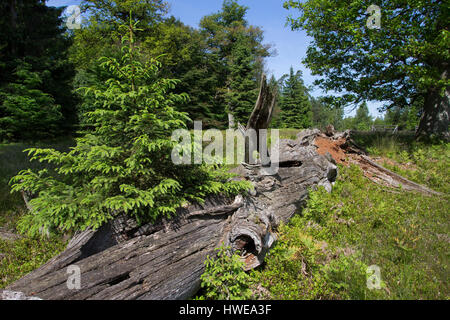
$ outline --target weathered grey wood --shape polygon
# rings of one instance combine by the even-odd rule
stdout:
[[[275,89],[271,89],[267,83],[265,74],[263,74],[261,80],[260,91],[256,102],[255,107],[248,121],[246,129],[253,129],[257,130],[262,129],[267,129],[269,126],[272,118],[273,110],[277,97],[277,93]]]
[[[254,146],[256,150],[260,151],[260,137],[259,132],[262,128],[264,130],[268,128],[272,119],[273,112],[277,97],[277,92],[274,88],[270,88],[267,82],[265,73],[261,76],[261,81],[259,93],[255,106],[250,116],[246,127],[245,128],[240,124],[238,124],[239,129],[246,139],[245,144],[245,162],[253,164],[256,162],[249,150],[253,150],[250,144],[249,138],[245,134],[251,129],[256,131],[256,145]]]
[[[45,299],[184,299],[192,297],[199,288],[201,275],[204,270],[204,261],[208,255],[214,254],[214,249],[224,243],[241,252],[248,270],[260,265],[275,239],[274,231],[281,221],[286,222],[303,208],[310,189],[322,185],[329,189],[337,174],[337,167],[317,152],[313,142],[319,130],[307,130],[300,133],[296,140],[282,140],[277,143],[280,151],[278,172],[268,176],[261,174],[262,166],[241,166],[235,170],[244,179],[250,180],[256,188],[249,195],[232,198],[217,196],[208,198],[203,205],[197,204],[179,209],[174,219],[140,227],[122,215],[97,231],[88,230],[76,235],[63,253],[36,270],[9,286],[7,290],[23,293],[27,297],[37,297]],[[67,286],[67,267],[75,264],[81,269],[81,290],[69,290]]]
[[[337,174],[337,168],[332,158],[318,155],[314,142],[320,130],[304,130],[298,134],[296,140],[280,140],[275,144],[280,156],[271,160],[279,166],[278,172],[268,175],[261,165],[242,165],[234,170],[242,178],[253,182],[254,188],[248,195],[231,198],[217,196],[208,198],[203,205],[195,204],[178,210],[176,217],[171,220],[161,220],[156,223],[140,226],[126,216],[120,215],[113,221],[97,231],[87,230],[75,235],[64,252],[41,267],[12,284],[0,294],[5,299],[28,299],[33,298],[56,299],[184,299],[192,297],[199,289],[200,277],[204,270],[204,259],[214,253],[213,249],[224,243],[241,253],[247,270],[259,266],[276,239],[275,231],[280,222],[286,222],[303,208],[307,199],[309,189],[322,186],[330,191]],[[360,159],[390,177],[394,177],[405,185],[429,193],[436,194],[389,171],[362,155]],[[67,286],[67,268],[71,265],[77,265],[81,271],[81,290],[69,290]],[[335,133],[330,139],[348,138],[348,133]]]

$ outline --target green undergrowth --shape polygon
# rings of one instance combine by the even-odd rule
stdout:
[[[411,144],[407,146],[401,145],[397,149],[391,150],[386,150],[375,146],[369,149],[372,155],[386,157],[382,165],[391,170],[417,183],[425,185],[436,191],[448,194],[450,193],[450,185],[449,181],[450,173],[450,143],[442,143],[429,145],[418,143]]]
[[[244,264],[237,253],[231,254],[230,247],[226,247],[223,245],[215,250],[215,255],[211,256],[208,256],[204,263],[205,265],[205,270],[201,277],[201,292],[197,295],[196,300],[243,300],[253,298],[252,290],[250,288],[252,284],[252,281],[249,275],[243,270]]]
[[[211,299],[226,298],[293,299],[449,299],[449,251],[450,233],[448,219],[450,210],[449,183],[449,145],[444,143],[426,144],[386,137],[365,141],[364,147],[382,164],[388,168],[444,194],[431,197],[383,187],[370,182],[356,166],[340,167],[338,179],[331,194],[322,189],[311,192],[307,207],[286,225],[282,225],[277,231],[278,240],[267,256],[263,266],[246,276],[236,270],[239,264],[235,260],[224,257],[216,263],[209,259],[209,278],[204,276],[203,298]],[[54,237],[47,239],[25,237],[15,241],[0,241],[0,289],[39,266],[63,250],[65,243],[62,238]],[[15,233],[16,221],[26,212],[20,194],[10,194],[8,181],[18,171],[31,166],[43,166],[38,163],[29,163],[26,155],[20,151],[36,144],[0,145],[0,227]],[[367,269],[374,265],[380,267],[380,286],[369,290],[367,283],[372,274]],[[67,139],[38,144],[43,147],[47,144],[65,151],[74,142]],[[281,132],[280,138],[295,138],[295,132]],[[232,282],[239,275],[240,283]],[[229,296],[228,286],[234,290]],[[214,287],[220,282],[221,289]]]
[[[338,168],[340,173],[332,192],[328,193],[323,189],[311,192],[307,207],[302,213],[294,217],[288,225],[281,226],[278,231],[278,241],[266,258],[264,267],[251,273],[253,279],[269,291],[271,299],[446,299],[450,297],[449,284],[449,249],[450,236],[449,219],[450,205],[448,172],[450,165],[448,144],[422,145],[400,144],[394,140],[392,149],[385,144],[369,145],[370,155],[385,157],[386,161],[398,163],[392,169],[417,182],[444,193],[444,195],[431,197],[399,190],[393,190],[374,184],[364,177],[362,170],[355,166]],[[380,269],[379,286],[369,288],[367,281],[374,278],[370,266],[376,266]]]
[[[4,288],[9,284],[20,278],[26,274],[36,269],[53,257],[64,250],[65,246],[65,242],[61,239],[57,237],[52,237],[48,239],[31,238],[26,237],[15,241],[6,241],[0,240],[0,254],[4,255],[0,260],[0,288]]]

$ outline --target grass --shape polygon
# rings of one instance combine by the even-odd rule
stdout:
[[[38,169],[43,168],[44,165],[38,162],[29,162],[27,154],[22,151],[31,147],[51,147],[62,151],[67,149],[73,145],[73,140],[69,138],[62,138],[55,140],[33,143],[0,144],[0,228],[12,232],[16,232],[16,223],[26,211],[21,195],[17,193],[11,194],[9,185],[8,184],[10,179],[21,170],[28,168]],[[0,288],[5,287],[22,276],[38,267],[63,250],[65,246],[63,239],[56,237],[45,239],[25,237],[15,241],[10,241],[0,240]]]
[[[450,202],[449,192],[450,144],[427,145],[401,141],[389,137],[365,142],[365,147],[375,156],[379,156],[393,164],[391,168],[418,182],[445,193],[445,195],[431,197],[404,192],[396,193],[372,183],[364,177],[360,168],[353,166],[349,168],[341,166],[338,180],[330,194],[322,189],[312,192],[306,209],[278,231],[279,240],[266,258],[264,267],[252,273],[252,277],[268,290],[272,299],[449,299],[449,256],[450,228],[449,222]],[[367,288],[368,266],[377,265],[381,272],[380,290]]]

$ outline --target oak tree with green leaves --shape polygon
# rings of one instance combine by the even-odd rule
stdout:
[[[132,216],[140,223],[150,222],[160,217],[172,217],[179,207],[191,202],[201,202],[208,194],[235,193],[248,189],[248,183],[231,181],[230,174],[225,174],[223,169],[202,164],[177,166],[172,162],[171,153],[177,142],[171,140],[172,130],[186,128],[187,115],[174,109],[176,104],[188,99],[187,94],[176,94],[171,91],[179,81],[158,77],[159,63],[153,59],[141,63],[139,48],[135,42],[136,23],[130,19],[129,25],[121,25],[119,30],[122,34],[121,58],[102,58],[101,66],[108,70],[110,77],[106,82],[106,87],[84,87],[85,94],[94,96],[94,109],[87,112],[85,119],[91,129],[76,140],[77,144],[68,152],[61,152],[51,149],[27,149],[33,159],[50,163],[54,169],[35,172],[29,169],[21,172],[11,180],[13,191],[25,190],[37,196],[29,202],[32,209],[19,223],[19,229],[32,235],[44,232],[75,230],[82,230],[90,227],[95,229],[122,213]]]
[[[345,0],[341,1],[323,0],[311,0],[305,1],[291,0],[284,3],[285,8],[294,9],[293,14],[299,14],[290,17],[289,21],[293,29],[304,29],[313,40],[308,49],[305,62],[314,74],[323,77],[317,82],[323,89],[349,93],[340,98],[342,102],[356,104],[370,100],[387,101],[387,108],[397,107],[406,108],[423,99],[418,135],[437,135],[449,139],[450,95],[448,74],[450,57],[450,35],[448,30],[449,12],[449,2],[436,0],[413,0],[409,1],[399,0]],[[367,21],[374,11],[366,12],[373,3],[381,9],[381,28],[367,27]]]

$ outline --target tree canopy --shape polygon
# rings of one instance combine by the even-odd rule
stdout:
[[[0,6],[2,14],[0,18],[0,93],[0,141],[5,140],[37,139],[63,133],[67,134],[73,130],[77,120],[75,107],[77,102],[72,91],[72,81],[75,74],[73,66],[67,58],[68,50],[71,44],[71,39],[67,36],[61,15],[64,9],[45,6],[45,1],[37,0],[28,1],[20,0],[13,1],[1,1]]]
[[[216,99],[225,105],[225,110],[229,116],[229,127],[237,125],[236,121],[246,123],[252,111],[257,95],[258,82],[263,71],[263,59],[270,55],[270,46],[262,44],[263,40],[263,32],[260,28],[250,25],[245,18],[248,8],[240,5],[236,0],[224,0],[222,10],[217,13],[206,16],[200,21],[200,30],[206,38],[208,51],[213,55],[219,82],[216,94]]]
[[[448,68],[450,41],[448,28],[449,6],[448,1],[430,0],[421,0],[405,1],[401,0],[377,1],[381,16],[379,29],[368,26],[377,12],[368,9],[372,5],[372,1],[354,0],[335,1],[327,0],[311,0],[305,1],[291,0],[284,3],[285,8],[294,9],[289,20],[292,29],[303,29],[313,38],[304,61],[314,74],[323,77],[316,82],[324,89],[345,93],[338,99],[345,104],[358,104],[363,101],[375,100],[386,101],[388,109],[394,107],[407,108],[422,99],[420,110],[422,116],[418,133],[434,134],[448,137],[449,114],[449,89]]]

